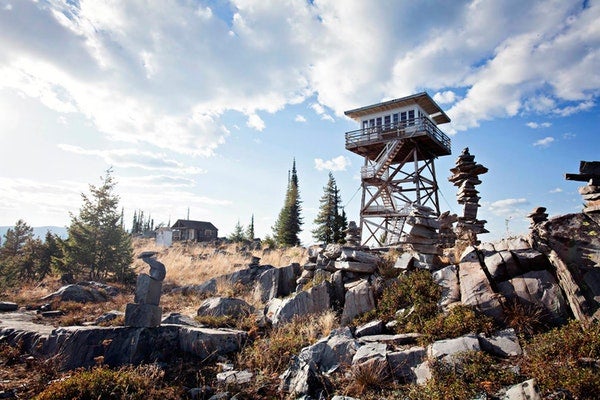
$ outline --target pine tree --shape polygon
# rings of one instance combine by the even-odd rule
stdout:
[[[347,220],[345,210],[340,213],[341,205],[341,199],[337,185],[332,173],[330,171],[328,182],[324,188],[324,193],[320,200],[320,205],[319,212],[314,222],[317,226],[312,232],[314,238],[318,241],[326,244],[333,243],[344,243],[344,231],[347,227]]]
[[[250,241],[254,241],[255,236],[254,223],[254,214],[252,214],[251,221],[247,228],[246,229],[245,234],[245,238]]]
[[[275,240],[279,246],[293,246],[300,245],[299,233],[301,232],[302,219],[301,214],[301,204],[296,166],[294,159],[291,173],[288,178],[288,185],[283,206],[273,228],[273,235]]]
[[[120,225],[120,214],[118,210],[119,197],[113,193],[116,184],[109,168],[102,180],[102,185],[98,187],[89,184],[90,195],[82,194],[83,203],[78,216],[71,216],[72,220],[68,232],[68,238],[64,244],[64,257],[60,264],[67,270],[61,272],[87,273],[90,279],[105,278],[112,274],[117,280],[123,281],[131,278],[132,274],[131,264],[133,259],[131,241],[130,237]],[[138,221],[143,219],[139,214]]]
[[[234,228],[234,231],[229,235],[228,239],[234,242],[241,242],[245,240],[244,230],[239,220]]]

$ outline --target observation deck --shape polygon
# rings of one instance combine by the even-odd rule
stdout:
[[[423,117],[406,120],[395,123],[370,127],[348,132],[345,135],[345,149],[375,162],[390,143],[400,141],[417,145],[422,151],[418,153],[418,161],[451,154],[451,139],[439,129],[436,124],[427,117]],[[391,160],[391,164],[402,162],[415,146],[401,146]]]

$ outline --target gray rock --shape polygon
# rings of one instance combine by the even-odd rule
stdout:
[[[402,346],[411,344],[415,344],[422,335],[419,333],[404,333],[400,334],[387,335],[385,334],[374,335],[360,336],[360,342],[366,343],[373,342],[382,342],[387,343],[398,346]]]
[[[331,400],[360,400],[353,397],[345,396],[336,395],[331,398]]]
[[[365,274],[370,274],[374,273],[377,267],[377,264],[371,263],[367,263],[355,261],[335,261],[335,268],[338,270],[348,271],[360,273]]]
[[[137,280],[134,302],[138,304],[149,304],[153,305],[158,306],[160,301],[162,286],[162,281],[157,280],[146,274],[139,274]]]
[[[331,282],[332,284],[332,302],[334,306],[341,309],[343,306],[345,298],[344,277],[344,273],[341,271],[337,271],[332,274]]]
[[[530,380],[514,385],[507,389],[505,393],[501,398],[503,400],[541,400],[541,396],[537,387],[535,379],[530,379]]]
[[[461,259],[459,267],[459,274],[461,297],[462,303],[476,307],[482,312],[498,320],[502,320],[503,316],[503,311],[499,295],[494,292],[488,279],[479,262],[477,251],[472,247],[468,247],[465,251]]]
[[[17,310],[18,309],[18,305],[16,303],[3,301],[1,302],[0,303],[0,312],[12,312]]]
[[[304,360],[299,357],[293,356],[289,368],[280,376],[281,382],[279,388],[280,392],[288,393],[296,398],[298,398],[303,395],[307,395],[313,397],[317,397],[318,393],[324,389],[323,380],[315,364],[310,361]]]
[[[416,382],[418,385],[422,385],[426,383],[426,382],[433,377],[429,361],[425,361],[418,365],[414,368],[412,370],[414,373],[416,378]]]
[[[403,270],[407,270],[412,269],[414,265],[415,259],[411,253],[409,252],[403,252],[397,259],[395,263],[394,268],[402,269]]]
[[[362,280],[359,284],[353,287],[346,292],[345,297],[344,306],[341,318],[341,324],[344,325],[348,324],[356,316],[371,310],[375,308],[375,304],[373,291],[367,280]]]
[[[202,325],[189,316],[180,314],[181,313],[172,312],[162,319],[161,324],[168,324],[177,325],[192,326],[199,327]]]
[[[438,304],[443,307],[445,307],[460,300],[460,286],[458,276],[457,267],[454,265],[450,265],[433,273],[432,276],[433,280],[442,288],[442,293],[441,298]]]
[[[481,334],[478,335],[480,345],[483,350],[489,353],[503,357],[516,356],[522,355],[523,352],[519,342],[518,338],[514,329],[511,328],[499,331],[488,337]]]
[[[232,371],[221,372],[216,375],[217,381],[226,384],[242,384],[249,383],[252,379],[254,375],[253,373],[247,370],[239,371],[232,370]]]
[[[532,271],[514,278],[506,282],[503,282],[498,285],[500,292],[508,299],[517,301],[527,306],[531,306],[540,307],[546,311],[548,316],[547,322],[558,324],[565,322],[568,318],[567,306],[560,287],[550,272],[544,270],[542,271]]]
[[[415,372],[416,367],[423,363],[426,355],[426,350],[422,347],[412,347],[407,350],[387,353],[387,358],[391,371],[393,377],[403,383],[417,383],[417,376]]]
[[[338,259],[341,261],[353,261],[363,263],[372,264],[376,264],[381,261],[381,257],[378,255],[350,248],[343,248],[340,256]]]
[[[379,335],[383,332],[384,324],[382,320],[375,320],[362,325],[357,327],[355,331],[355,336],[357,337],[373,335]]]
[[[546,256],[540,252],[534,249],[522,249],[510,251],[515,259],[516,259],[522,270],[526,271],[537,270],[542,270],[549,269],[551,266]]]
[[[286,267],[270,269],[264,272],[259,276],[255,290],[255,297],[263,303],[267,302],[271,299],[277,297],[284,297],[294,292],[296,286],[296,282],[302,271],[302,269],[299,264],[294,263]]]
[[[345,365],[350,365],[353,357],[360,345],[353,337],[349,327],[337,329],[331,332],[330,335],[318,341],[314,344],[306,347],[302,349],[299,355],[301,359],[309,361],[314,364],[319,372],[330,373]]]
[[[311,288],[307,291],[302,291],[295,293],[289,297],[284,299],[275,298],[270,301],[267,306],[267,316],[271,321],[275,325],[281,322],[286,322],[290,320],[296,315],[302,315],[320,313],[325,311],[331,308],[331,286],[329,282],[325,281],[318,285]]]
[[[106,323],[112,321],[121,316],[124,316],[124,313],[120,311],[114,310],[112,310],[106,313],[105,313],[96,319],[95,324],[98,325],[104,323]]]
[[[453,358],[456,354],[468,351],[480,351],[481,349],[477,335],[471,334],[457,338],[441,340],[435,342],[428,346],[427,352],[430,359],[436,360],[442,360],[449,363],[453,363]]]
[[[342,250],[343,246],[339,244],[328,244],[325,249],[321,254],[326,258],[332,260],[339,258],[342,252]]]
[[[358,348],[352,359],[352,365],[361,364],[374,358],[381,360],[386,360],[387,346],[385,343],[372,342],[374,343],[368,343]]]
[[[254,307],[243,300],[235,298],[213,297],[203,301],[197,311],[197,316],[204,316],[223,317],[225,316],[237,318],[246,316],[253,313],[255,311]]]
[[[82,303],[93,302],[102,302],[107,301],[107,296],[106,292],[99,290],[93,286],[83,286],[79,284],[72,284],[61,287],[59,290],[41,299],[48,301],[56,299],[63,301],[70,301]]]
[[[162,311],[161,307],[150,304],[138,304],[130,303],[126,305],[125,318],[124,325],[130,327],[157,327],[161,324]]]

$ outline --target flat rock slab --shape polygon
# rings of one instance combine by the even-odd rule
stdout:
[[[522,349],[519,343],[519,340],[514,329],[510,328],[497,332],[490,336],[486,336],[481,334],[478,336],[481,347],[484,351],[503,357],[516,356],[522,355],[523,353]]]
[[[1,303],[0,301],[0,312],[10,312],[17,311],[18,307],[17,303],[9,302],[2,301]]]
[[[400,346],[405,345],[412,344],[416,343],[418,339],[422,336],[420,333],[406,333],[400,334],[388,335],[384,334],[363,336],[359,338],[359,341],[367,343],[374,342],[380,342],[387,343]]]
[[[361,273],[368,274],[374,273],[378,265],[375,263],[369,263],[354,261],[335,261],[335,268],[338,270],[348,271]]]
[[[21,341],[26,350],[35,355],[46,357],[54,357],[60,361],[60,370],[69,370],[81,367],[89,367],[97,364],[97,360],[100,356],[103,363],[110,366],[148,362],[167,362],[173,357],[185,353],[204,359],[214,356],[239,351],[247,336],[245,332],[232,330],[212,329],[173,325],[165,325],[153,328],[115,327],[64,327],[58,328],[32,323],[17,317],[18,318],[0,320],[0,342],[17,343]]]
[[[453,356],[460,353],[468,351],[480,351],[481,349],[477,335],[467,335],[457,338],[436,341],[428,347],[428,355],[432,360],[441,359],[447,362],[452,362]]]

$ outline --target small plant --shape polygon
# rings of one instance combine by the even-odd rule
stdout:
[[[132,399],[162,400],[179,399],[183,394],[181,390],[162,387],[163,377],[162,371],[155,366],[142,366],[135,367],[125,367],[113,370],[103,366],[98,366],[88,370],[80,369],[66,379],[51,383],[45,390],[35,397],[36,400],[52,400],[75,399],[119,400]]]
[[[425,335],[421,339],[423,343],[428,343],[439,339],[459,337],[471,333],[484,333],[491,334],[497,328],[496,324],[492,318],[479,312],[471,306],[463,305],[457,305],[446,314],[441,313],[425,321],[419,331]]]
[[[537,335],[524,348],[526,354],[522,367],[524,373],[536,379],[543,395],[559,391],[570,393],[571,398],[582,399],[596,399],[600,389],[600,375],[596,360],[600,360],[600,324],[594,323],[585,328],[576,320],[560,328],[556,328],[546,333]]]
[[[501,387],[518,383],[519,377],[509,368],[501,364],[487,353],[471,351],[455,355],[451,364],[441,361],[434,362],[432,366],[432,377],[424,386],[411,386],[408,398],[416,400],[454,400],[471,399],[483,394],[487,396],[494,395]]]
[[[530,337],[547,329],[547,325],[543,322],[547,312],[542,307],[531,304],[529,305],[524,304],[515,299],[504,304],[504,320],[507,325],[515,329],[516,332],[526,337]]]
[[[384,388],[389,382],[390,376],[386,363],[376,360],[372,360],[353,366],[350,372],[350,384],[347,389],[348,394],[355,396],[363,396],[368,390],[378,390]]]

